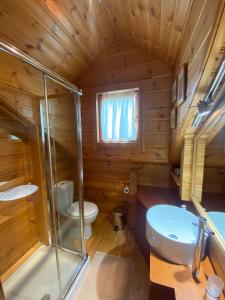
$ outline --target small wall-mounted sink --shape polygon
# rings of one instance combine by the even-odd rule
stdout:
[[[21,198],[26,197],[34,193],[38,190],[38,186],[30,184],[26,184],[28,185],[22,185],[12,188],[0,193],[0,201],[10,201],[17,200]]]
[[[223,212],[208,212],[209,217],[210,217],[214,224],[217,228],[224,240],[225,242],[225,213]]]
[[[168,260],[175,263],[180,264],[188,265],[192,263],[196,239],[197,239],[197,227],[192,224],[194,222],[198,222],[198,218],[193,214],[189,212],[184,209],[174,206],[170,205],[157,205],[150,208],[147,212],[146,233],[147,239],[150,245],[159,255]]]

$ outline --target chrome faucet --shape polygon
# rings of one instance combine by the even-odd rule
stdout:
[[[206,233],[208,233],[207,222],[207,220],[203,217],[200,216],[199,219],[199,224],[194,223],[192,224],[198,227],[198,234],[194,251],[194,253],[192,265],[192,275],[194,279],[197,279],[199,274],[201,258],[203,249],[206,242]]]

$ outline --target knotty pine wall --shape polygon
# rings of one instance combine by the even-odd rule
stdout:
[[[48,226],[46,200],[46,194],[44,180],[43,160],[41,144],[39,106],[35,94],[41,92],[42,74],[8,54],[1,52],[0,57],[1,70],[0,75],[0,181],[0,191],[6,190],[12,187],[31,182],[39,186],[39,190],[34,194],[23,199],[11,202],[0,202],[0,276],[2,280],[6,279],[9,273],[7,273],[20,259],[40,241],[47,244],[48,240],[47,232]],[[20,138],[20,141],[11,140],[7,137],[11,134]],[[6,181],[8,184],[1,184]]]
[[[80,85],[84,93],[81,99],[82,109],[83,143],[84,167],[84,187],[85,197],[93,201],[97,202],[100,208],[110,209],[115,205],[126,199],[123,193],[124,186],[129,183],[129,175],[133,167],[138,169],[138,184],[163,187],[167,187],[171,185],[170,174],[169,153],[170,141],[170,120],[171,98],[172,68],[169,65],[141,51],[130,45],[118,43],[96,60],[92,67],[80,78]],[[140,88],[140,116],[141,140],[139,144],[97,144],[96,117],[96,93],[100,92],[132,88]]]
[[[21,200],[10,202],[0,202],[0,265],[0,277],[7,271],[29,250],[38,242],[38,232],[35,208],[34,195]],[[8,125],[8,130],[0,128],[0,182],[8,182],[9,184],[8,188],[20,184],[26,184],[32,180],[32,168],[27,141],[10,140],[9,135],[11,134],[15,134],[15,128],[20,129],[11,118],[5,119],[6,113],[3,118],[2,111],[0,108],[1,126],[3,122]],[[16,98],[17,105],[20,106],[24,97],[23,92],[21,95],[17,94]],[[12,124],[12,131],[10,130],[9,125]],[[4,89],[0,90],[2,95]],[[25,136],[24,130],[22,136]],[[6,187],[0,191],[7,189]],[[25,109],[25,103],[23,107]]]

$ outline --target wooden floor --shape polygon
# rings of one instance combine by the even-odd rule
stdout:
[[[134,262],[134,276],[136,277],[135,284],[136,284],[135,291],[136,296],[135,299],[140,300],[138,299],[146,300],[148,299],[149,291],[149,274],[148,265],[139,247],[134,238],[134,235],[128,227],[127,225],[124,230],[116,231],[118,232],[112,230],[112,224],[109,216],[105,213],[100,213],[94,223],[94,234],[92,238],[87,241],[87,251],[89,255],[92,259],[97,251],[98,251],[130,259]]]

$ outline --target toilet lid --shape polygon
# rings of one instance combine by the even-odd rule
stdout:
[[[98,209],[96,204],[92,203],[93,202],[84,201],[84,217],[89,217],[98,213]],[[68,209],[67,210],[68,214],[69,214],[74,217],[79,217],[79,202],[77,201],[73,203],[72,203]]]

